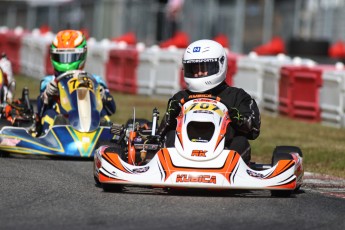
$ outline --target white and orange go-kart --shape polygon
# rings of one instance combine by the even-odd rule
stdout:
[[[94,176],[97,184],[101,185],[105,191],[120,191],[123,186],[130,185],[172,188],[197,188],[225,190],[231,189],[260,190],[270,190],[273,196],[287,197],[300,188],[303,176],[302,155],[300,148],[293,146],[277,146],[273,152],[272,164],[261,164],[251,163],[247,165],[238,153],[224,148],[226,128],[230,121],[227,107],[221,102],[220,98],[195,98],[190,100],[182,101],[182,108],[177,120],[177,124],[174,147],[165,148],[164,144],[160,144],[154,141],[156,127],[154,118],[152,128],[145,136],[139,128],[132,126],[126,139],[127,144],[126,148],[102,146],[96,150],[94,157]],[[144,159],[148,151],[154,152],[152,158],[144,164],[140,164],[138,158]],[[135,144],[139,138],[142,144]]]

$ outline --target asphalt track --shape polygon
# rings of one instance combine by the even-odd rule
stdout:
[[[307,174],[307,182],[302,188],[302,192],[290,198],[271,198],[269,191],[245,191],[219,192],[183,191],[171,194],[161,189],[153,189],[129,187],[122,193],[106,193],[100,188],[95,186],[92,173],[92,161],[70,160],[58,160],[42,157],[16,155],[8,158],[0,158],[0,229],[133,229],[198,229],[333,229],[345,229],[345,199],[340,196],[334,196],[330,193],[325,193],[316,187],[312,181],[316,179]]]

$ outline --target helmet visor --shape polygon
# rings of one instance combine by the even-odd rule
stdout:
[[[75,49],[51,49],[51,59],[59,63],[70,63],[85,59],[86,50],[83,48],[77,48]]]
[[[199,60],[189,60],[183,61],[184,72],[184,76],[188,78],[196,78],[205,77],[213,75],[219,72],[219,63],[218,59],[203,59]]]

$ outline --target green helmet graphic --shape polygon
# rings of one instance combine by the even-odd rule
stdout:
[[[86,40],[82,32],[75,30],[63,30],[58,33],[52,43],[50,51],[50,55],[52,64],[54,68],[55,72],[60,73],[65,72],[70,70],[74,70],[83,69],[86,60],[87,50],[87,45]]]

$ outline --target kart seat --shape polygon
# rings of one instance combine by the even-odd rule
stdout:
[[[200,140],[209,142],[211,139],[213,135],[215,128],[213,123],[209,122],[200,122],[192,121],[188,123],[187,128],[187,132],[188,136],[191,141],[196,140]]]

